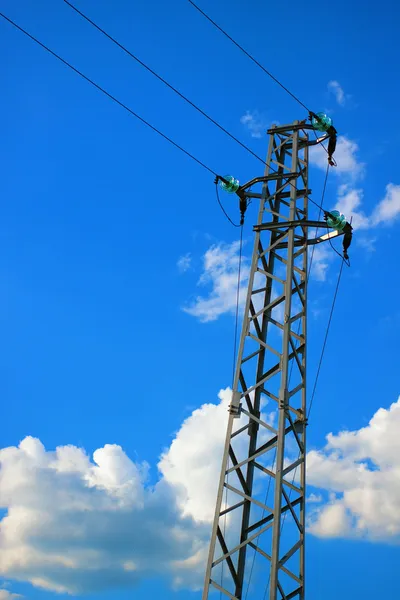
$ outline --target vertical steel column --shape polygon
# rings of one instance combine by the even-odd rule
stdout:
[[[307,228],[302,222],[307,219],[308,171],[307,137],[296,124],[271,129],[265,175],[269,179],[263,185],[261,193],[250,192],[249,196],[260,200],[244,315],[226,437],[202,600],[207,600],[212,589],[216,589],[232,600],[263,598],[265,590],[271,600],[304,599],[304,555],[305,429],[306,407],[305,387]],[[300,466],[299,484],[294,476]],[[257,592],[254,596],[254,581],[257,577]],[[269,492],[274,506],[268,507]],[[265,568],[260,571],[260,560]]]

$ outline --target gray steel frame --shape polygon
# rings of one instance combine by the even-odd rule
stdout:
[[[260,199],[243,325],[238,355],[214,519],[202,599],[207,600],[213,588],[232,600],[254,598],[277,600],[304,599],[305,477],[306,430],[306,331],[307,309],[307,263],[308,227],[317,224],[308,220],[308,135],[295,123],[270,130],[269,148],[263,180],[261,193],[245,192],[246,196]],[[266,400],[276,412],[275,421],[268,421],[262,412]],[[268,492],[273,493],[273,507],[268,506]],[[270,175],[270,166],[279,172]]]

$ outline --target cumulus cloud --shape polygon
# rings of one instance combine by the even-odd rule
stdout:
[[[335,80],[332,80],[328,82],[328,89],[335,97],[337,102],[340,106],[344,106],[346,103],[347,98],[348,98],[339,82]]]
[[[400,501],[400,440],[398,434],[400,423],[400,398],[387,409],[380,408],[372,418],[367,426],[355,431],[343,431],[336,435],[328,434],[326,446],[323,450],[308,452],[308,482],[318,488],[328,490],[331,494],[329,502],[313,512],[310,518],[310,530],[316,535],[323,537],[354,537],[372,540],[389,540],[400,543],[400,515],[398,508]]]
[[[339,175],[344,175],[353,179],[357,179],[363,175],[365,171],[365,164],[360,161],[358,157],[359,147],[356,142],[345,136],[338,136],[336,149],[334,157],[337,163],[337,167],[331,170],[333,172]],[[327,154],[321,144],[319,144],[310,148],[310,162],[325,171],[327,166]]]
[[[98,449],[89,457],[83,449],[73,446],[60,446],[54,451],[47,450],[37,438],[27,437],[16,447],[0,449],[0,506],[8,512],[1,521],[0,552],[0,574],[11,579],[27,581],[38,587],[56,592],[77,594],[119,587],[134,586],[141,578],[158,575],[169,578],[173,585],[199,589],[202,584],[213,515],[231,392],[230,388],[220,391],[218,402],[205,404],[195,411],[184,421],[169,447],[162,454],[158,464],[159,480],[154,486],[148,483],[148,464],[132,462],[120,446],[108,444]],[[235,421],[235,428],[243,426],[242,418]],[[239,458],[244,449],[235,449]],[[3,600],[13,600],[10,595]]]
[[[247,111],[240,119],[241,124],[245,126],[249,130],[251,137],[256,138],[260,138],[264,136],[268,127],[267,119],[256,110],[252,111]]]
[[[181,256],[177,262],[177,266],[179,271],[183,273],[189,270],[191,266],[191,262],[192,260],[191,255],[192,254],[188,253],[182,256]]]
[[[314,514],[314,520],[311,529],[313,534],[319,537],[342,537],[349,533],[351,525],[350,517],[346,510],[344,504],[339,501],[327,505],[322,509],[318,511]],[[319,516],[315,520],[315,514]]]
[[[225,313],[234,313],[236,309],[237,287],[240,242],[234,242],[230,244],[217,244],[210,247],[203,257],[203,271],[197,285],[210,288],[206,295],[196,297],[192,303],[182,309],[186,312],[197,317],[203,322],[216,320],[219,316]],[[241,282],[239,294],[240,305],[244,303],[249,272],[248,258],[242,257]]]
[[[178,504],[182,514],[201,522],[210,522],[213,517],[222,453],[223,438],[226,427],[228,415],[228,408],[231,398],[231,392],[229,388],[219,393],[220,404],[206,404],[195,410],[183,424],[168,450],[162,454],[159,465],[159,469],[165,481],[169,483],[178,492]],[[207,444],[204,436],[207,431]]]
[[[107,445],[95,451],[91,460],[82,449],[72,446],[63,446],[48,452],[37,438],[27,437],[17,446],[0,450],[0,505],[8,511],[1,521],[0,554],[0,573],[9,578],[28,581],[39,588],[75,594],[98,591],[117,586],[132,586],[144,576],[162,575],[194,585],[199,584],[204,564],[200,559],[209,532],[192,518],[184,515],[179,506],[178,481],[173,485],[163,478],[153,487],[147,484],[147,465],[133,463],[118,445]],[[191,569],[185,567],[190,562]]]
[[[391,183],[386,188],[386,192],[384,197],[376,206],[369,217],[360,209],[363,199],[363,189],[352,188],[349,184],[344,184],[339,187],[338,194],[338,201],[335,208],[341,211],[348,218],[353,217],[353,227],[358,230],[369,229],[379,225],[391,225],[400,215],[400,185],[395,185]]]
[[[39,588],[62,593],[81,594],[121,587],[133,587],[141,578],[159,576],[169,579],[173,586],[200,589],[202,585],[216,497],[231,392],[228,388],[219,392],[217,403],[205,403],[184,421],[169,447],[164,450],[157,465],[159,476],[155,486],[148,483],[148,464],[131,461],[120,446],[107,444],[88,456],[84,450],[75,446],[59,446],[54,451],[46,449],[38,438],[26,437],[18,446],[0,449],[0,507],[7,512],[0,524],[0,576],[28,582]],[[236,437],[235,453],[239,460],[243,458],[247,440],[245,435]],[[276,413],[263,414],[261,418],[272,423]],[[243,416],[234,422],[234,429],[244,426]],[[5,595],[3,600],[13,600],[14,596]],[[259,442],[267,441],[264,432]],[[230,482],[235,485],[233,474]]]
[[[371,218],[373,225],[386,224],[391,223],[400,216],[400,185],[396,185],[391,183],[386,186],[386,193],[384,197],[373,211]]]
[[[338,194],[338,201],[335,208],[344,214],[347,219],[353,218],[352,223],[353,227],[358,230],[368,228],[370,224],[369,220],[360,208],[363,198],[363,190],[352,188],[349,185],[345,184],[339,187]]]
[[[72,446],[60,446],[53,451],[46,449],[38,439],[27,437],[18,446],[0,449],[0,506],[7,511],[0,523],[0,574],[8,578],[31,582],[34,586],[53,591],[78,594],[134,585],[144,577],[163,576],[174,585],[200,589],[206,560],[231,392],[227,389],[219,393],[219,402],[204,404],[185,420],[170,445],[162,454],[158,464],[159,477],[156,484],[149,485],[147,464],[132,461],[119,446],[108,444],[88,456],[83,449]],[[367,426],[355,431],[345,431],[328,435],[325,448],[307,453],[308,483],[316,490],[307,498],[310,508],[309,529],[312,534],[322,537],[353,537],[400,542],[400,440],[398,434],[400,423],[400,399],[388,409],[379,408]],[[0,600],[16,600],[17,595],[1,589]],[[243,455],[244,447],[237,449],[238,460]],[[262,419],[272,422],[273,413]],[[238,419],[234,426],[242,427],[243,423]]]

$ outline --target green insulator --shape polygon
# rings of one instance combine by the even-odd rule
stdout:
[[[329,211],[329,215],[327,218],[327,225],[330,227],[339,231],[342,231],[344,227],[346,224],[346,219],[344,215],[342,214],[337,210],[331,210],[333,211]]]
[[[226,181],[224,181],[220,180],[219,183],[220,187],[225,191],[229,193],[235,193],[239,188],[240,187],[239,180],[229,175],[227,175],[222,178]]]
[[[327,131],[332,125],[332,120],[329,116],[324,113],[321,112],[316,114],[318,118],[313,117],[312,120],[312,125],[316,130],[321,131]]]

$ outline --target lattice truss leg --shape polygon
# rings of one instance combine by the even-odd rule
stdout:
[[[307,228],[300,222],[307,219],[308,169],[307,135],[294,126],[276,127],[271,133],[265,175],[272,178],[263,184],[260,193],[252,192],[249,196],[260,200],[247,297],[237,364],[233,398],[230,412],[203,596],[206,600],[213,590],[219,590],[222,596],[233,599],[288,600],[297,597],[304,600],[305,454],[306,376],[306,303],[307,273]],[[288,227],[288,221],[298,221],[295,226]],[[271,174],[270,166],[280,174]]]

